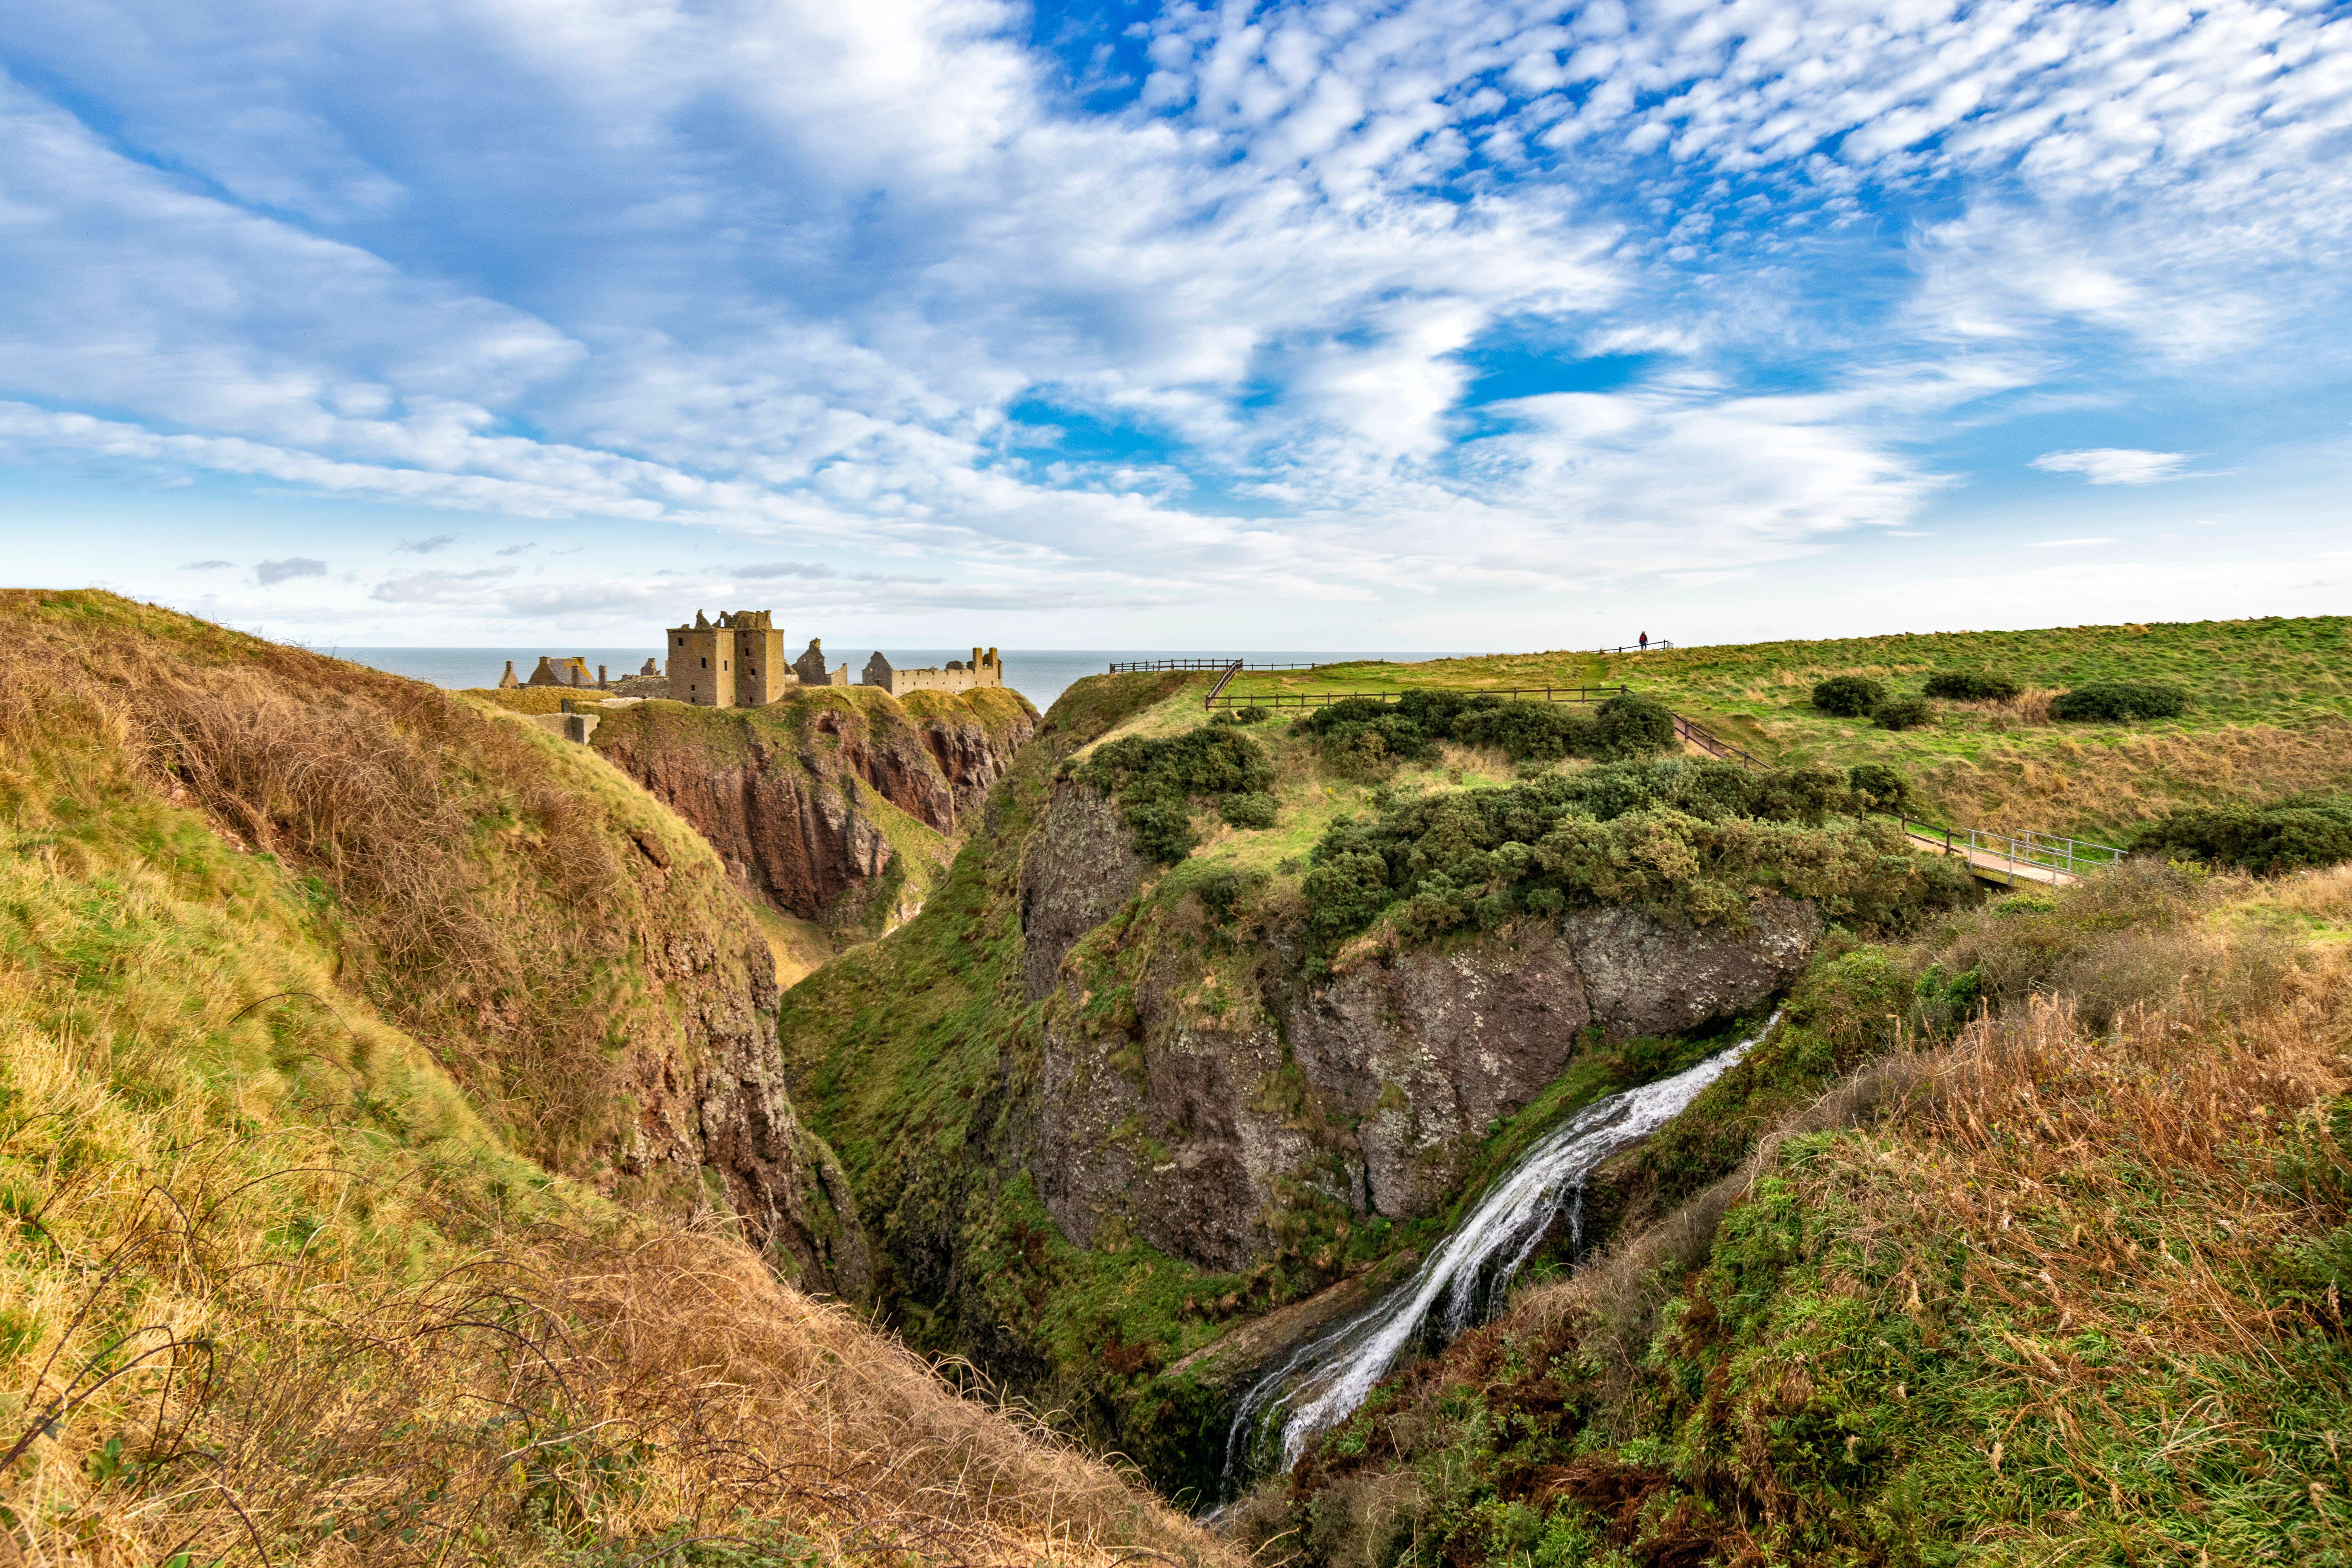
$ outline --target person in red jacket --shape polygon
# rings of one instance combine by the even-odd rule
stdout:
[[[1639,645],[1641,649],[1645,652],[1649,640],[1645,630],[1639,635]]]

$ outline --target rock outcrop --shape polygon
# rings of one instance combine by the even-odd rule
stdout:
[[[702,1191],[701,1173],[717,1173],[737,1223],[785,1276],[806,1289],[857,1299],[871,1289],[874,1267],[845,1174],[828,1147],[802,1126],[785,1092],[773,1015],[778,993],[764,944],[746,941],[732,953],[709,940],[683,934],[651,945],[647,968],[682,995],[685,1027],[677,1037],[638,1044],[627,1052],[618,1078],[636,1112],[612,1157],[614,1168],[657,1189]]]
[[[1061,963],[1078,940],[1122,907],[1140,885],[1144,868],[1127,826],[1115,805],[1094,790],[1065,781],[1056,784],[1052,805],[1025,848],[1020,876],[1020,919],[1027,993],[1032,1001],[1042,999],[1055,989]]]
[[[884,803],[908,820],[912,841],[940,853],[1034,729],[1034,716],[1017,694],[1003,690],[926,700],[919,713],[871,689],[845,688],[796,694],[761,710],[702,710],[665,703],[643,703],[609,717],[593,739],[594,748],[688,822],[709,842],[740,886],[757,900],[800,919],[854,924],[865,920],[900,854],[879,808]],[[919,905],[919,896],[880,911],[882,924],[895,924]]]
[[[1409,1219],[1437,1212],[1458,1193],[1482,1137],[1565,1072],[1580,1051],[1609,1040],[1685,1032],[1761,1005],[1801,973],[1822,927],[1811,905],[1772,896],[1752,905],[1745,931],[1675,927],[1632,908],[1574,909],[1557,920],[1451,947],[1408,949],[1360,963],[1320,984],[1239,992],[1181,933],[1163,935],[1112,1006],[1091,991],[1072,947],[1130,897],[1139,876],[1122,824],[1093,791],[1065,784],[1032,841],[1021,879],[1028,981],[1034,995],[1054,991],[1023,1145],[1046,1209],[1074,1243],[1091,1247],[1106,1234],[1136,1236],[1163,1252],[1214,1270],[1243,1270],[1273,1253],[1272,1215],[1305,1196],[1361,1215]]]

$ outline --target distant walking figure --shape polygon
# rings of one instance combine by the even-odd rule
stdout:
[[[1639,636],[1639,645],[1642,650],[1645,651],[1649,641],[1645,629]]]

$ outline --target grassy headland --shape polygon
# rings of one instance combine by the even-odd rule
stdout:
[[[1481,689],[1627,684],[1699,721],[1725,739],[1780,763],[1889,763],[1909,773],[1928,811],[1953,825],[2114,837],[2174,805],[2222,804],[2352,784],[2352,617],[2315,617],[1918,635],[1706,647],[1605,656],[1570,651],[1413,663],[1336,665],[1311,671],[1249,672],[1233,684],[1234,693],[1402,690],[1423,685]],[[1809,699],[1815,683],[1841,674],[1875,677],[1901,693],[1916,693],[1931,672],[1958,668],[2008,674],[2023,689],[2013,700],[1932,703],[1930,722],[1895,731],[1815,712]],[[2047,710],[2054,694],[2087,682],[2165,680],[2187,688],[2190,705],[2180,718],[2118,725],[2053,721]]]

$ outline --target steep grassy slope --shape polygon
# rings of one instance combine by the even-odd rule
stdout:
[[[2352,1022],[2344,938],[2352,931],[2352,873],[2320,873],[2273,885],[2199,878],[2158,866],[2133,868],[2059,898],[2013,897],[1915,944],[1842,954],[1845,1004],[1813,1018],[1862,1023],[1872,1002],[1894,1016],[1877,1040],[1849,1034],[1863,1058],[1912,1043],[1782,1121],[1762,1153],[1574,1278],[1523,1294],[1507,1320],[1385,1385],[1356,1417],[1255,1499],[1241,1531],[1271,1561],[1321,1563],[2082,1563],[2352,1562],[2341,1417],[2352,1381],[2340,1300],[2352,1286]],[[1633,1180],[1674,1184],[1704,1143],[1654,1143],[1627,1163]]]
[[[1313,671],[1250,673],[1234,691],[1392,689],[1422,685],[1485,688],[1628,684],[1700,721],[1729,740],[1780,763],[1890,763],[1907,771],[1929,809],[1955,825],[2114,836],[2178,803],[2211,804],[2352,785],[2352,618],[2319,617],[1906,636],[1708,647],[1605,657],[1571,651],[1397,665],[1334,666]],[[1898,692],[1917,692],[1929,672],[1957,668],[2008,674],[2025,689],[2016,700],[1937,703],[1926,727],[1898,731],[1814,712],[1809,696],[1818,680],[1846,674],[1875,677]],[[2053,693],[2086,682],[2115,679],[2174,681],[2188,689],[2191,705],[2179,719],[2120,724],[2052,722],[2047,708]]]
[[[779,1093],[695,1070],[712,1060],[757,1065],[760,945],[740,930],[718,862],[695,837],[592,756],[424,689],[93,594],[0,599],[0,1555],[47,1563],[811,1562],[841,1560],[1103,1561],[1122,1542],[1195,1558],[1199,1543],[1107,1472],[949,1393],[904,1352],[778,1282],[744,1242],[787,1221],[736,1208],[737,1184],[815,1152]],[[660,1137],[631,1066],[651,1062],[700,1098],[680,1184],[628,1161]],[[653,1210],[634,1212],[560,1173],[570,1168]],[[754,1116],[772,1138],[730,1144]]]

